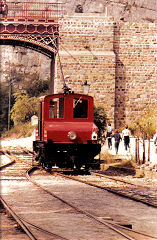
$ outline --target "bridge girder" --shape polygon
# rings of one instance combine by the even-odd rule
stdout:
[[[23,47],[32,49],[45,55],[51,58],[57,53],[58,49],[58,35],[41,35],[35,34],[37,35],[27,34],[11,34],[3,35],[5,34],[0,34],[0,45],[6,45],[21,46]]]
[[[36,23],[16,22],[1,22],[0,25],[0,45],[11,45],[22,46],[28,48],[30,48],[43,54],[51,58],[57,53],[58,45],[58,38],[59,34],[58,29],[58,24],[54,24],[42,23],[43,24]]]

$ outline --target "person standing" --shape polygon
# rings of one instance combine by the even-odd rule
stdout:
[[[108,147],[109,149],[112,148],[112,135],[111,137],[113,130],[113,128],[112,128],[110,123],[109,122],[107,129],[107,135],[106,135],[108,143]]]
[[[130,136],[131,134],[129,128],[128,130],[128,125],[126,125],[124,130],[122,132],[122,136],[124,140],[124,145],[126,152],[129,147],[130,140]]]
[[[156,128],[156,132],[153,138],[154,143],[155,147],[155,153],[157,153],[157,130]]]
[[[118,129],[115,129],[114,135],[111,136],[115,138],[115,148],[116,154],[118,154],[119,144],[122,139],[120,133],[119,135]]]
[[[156,133],[154,134],[153,139],[155,146],[157,143],[157,130],[156,128]]]

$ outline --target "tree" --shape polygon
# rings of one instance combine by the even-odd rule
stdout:
[[[29,96],[33,97],[32,96],[38,97],[41,93],[46,95],[49,89],[49,81],[48,79],[43,81],[40,79],[34,79],[31,83],[31,89],[29,84],[26,86],[25,87],[26,90],[29,95]]]
[[[133,128],[135,132],[135,134],[139,137],[144,137],[145,139],[149,139],[153,137],[154,134],[157,127],[157,105],[154,106],[154,107],[146,109],[144,114],[139,118],[138,118],[134,124]]]
[[[14,124],[14,125],[18,125],[19,123],[23,123],[30,120],[33,115],[37,114],[38,110],[38,99],[36,97],[32,97],[30,98],[25,90],[21,90],[23,91],[19,91],[14,94],[15,99],[15,103],[12,108],[11,111],[11,119],[13,120]]]
[[[94,122],[98,128],[98,139],[101,141],[103,141],[103,134],[105,130],[107,119],[106,112],[105,114],[104,108],[100,107],[96,107],[98,108],[94,108]]]
[[[4,86],[3,87],[1,83],[0,88],[0,104],[1,102],[0,107],[0,133],[1,133],[7,129],[8,119],[8,101],[9,103],[8,96],[8,87]]]
[[[135,134],[138,138],[141,137],[143,141],[143,163],[145,163],[145,141],[147,138],[149,143],[148,146],[148,159],[149,161],[150,151],[150,140],[153,136],[157,127],[157,105],[154,105],[156,106],[146,109],[144,114],[138,119],[136,121],[134,124],[133,129]]]
[[[10,119],[10,108],[12,108],[15,102],[15,97],[14,93],[15,93],[20,90],[17,89],[22,89],[26,91],[30,98],[33,97],[39,97],[40,95],[44,95],[48,94],[49,84],[49,79],[40,79],[40,78],[39,74],[35,73],[32,74],[28,73],[23,73],[16,71],[15,66],[13,63],[7,71],[6,82],[2,82],[0,85],[0,100],[1,104],[0,109],[0,133],[7,131],[5,130],[10,128],[8,127],[13,125],[18,122],[15,120],[13,124],[12,118],[13,120],[13,118],[16,119],[15,114],[12,113],[12,117],[11,122]],[[28,119],[28,116],[25,118]],[[23,107],[24,109],[24,104]]]

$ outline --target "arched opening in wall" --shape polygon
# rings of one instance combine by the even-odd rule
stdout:
[[[49,46],[36,42],[32,42],[28,40],[24,41],[24,40],[15,39],[11,39],[5,38],[7,39],[0,39],[0,45],[5,47],[5,46],[9,45],[15,47],[13,48],[20,47],[21,47],[21,50],[19,50],[19,55],[21,52],[21,55],[25,55],[25,63],[27,67],[26,72],[24,69],[26,68],[23,64],[23,67],[22,64],[21,59],[16,59],[16,63],[11,60],[13,60],[13,56],[10,56],[10,67],[8,62],[7,64],[8,66],[4,73],[3,72],[4,69],[2,67],[2,73],[1,71],[2,79],[4,74],[6,79],[7,76],[9,78],[10,71],[17,75],[20,75],[20,69],[22,69],[21,73],[21,77],[23,72],[23,78],[27,77],[25,75],[33,74],[33,68],[37,67],[36,68],[39,76],[44,76],[44,77],[48,75],[49,83],[49,93],[53,93],[54,89],[54,72],[55,68],[54,66],[55,64],[56,46]],[[3,66],[6,65],[2,61],[6,61],[1,56],[1,65]],[[17,48],[16,55],[18,54],[18,50]],[[14,57],[15,56],[15,52],[13,50],[12,53],[14,52]],[[41,61],[45,61],[45,65],[43,62]],[[18,74],[14,72],[18,71]],[[45,58],[47,60],[42,60]],[[35,59],[34,57],[36,57],[36,61]],[[1,53],[2,55],[2,50]]]
[[[1,100],[0,119],[0,133],[4,132],[7,128],[9,130],[13,124],[13,122],[11,119],[11,110],[15,102],[15,98],[14,93],[17,93],[20,89],[21,95],[23,89],[27,93],[29,98],[37,97],[51,93],[53,93],[54,79],[54,68],[56,51],[54,46],[48,48],[47,46],[43,47],[38,44],[32,43],[28,41],[22,41],[15,39],[4,39],[0,38],[0,51],[1,81],[0,102]],[[4,38],[5,36],[0,35]]]

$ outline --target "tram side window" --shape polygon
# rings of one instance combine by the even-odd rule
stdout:
[[[49,118],[64,118],[64,98],[53,98],[55,99],[50,99],[49,108]]]
[[[86,100],[79,98],[75,98],[73,104],[73,117],[76,118],[88,118],[88,100]]]

